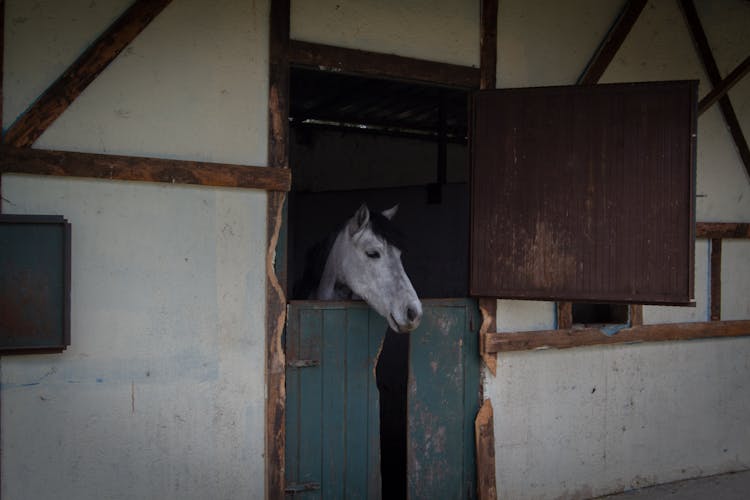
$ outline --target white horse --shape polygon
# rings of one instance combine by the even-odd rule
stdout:
[[[397,237],[398,233],[392,227],[391,220],[397,211],[398,205],[382,212],[371,212],[364,203],[337,234],[329,251],[314,298],[321,300],[337,300],[362,299],[387,320],[391,329],[403,333],[412,331],[419,325],[422,315],[422,305],[402,265],[400,244]]]

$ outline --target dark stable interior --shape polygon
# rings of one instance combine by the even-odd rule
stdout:
[[[382,211],[398,203],[400,209],[392,221],[406,237],[401,260],[420,298],[466,297],[468,292],[469,193],[466,136],[468,94],[462,90],[293,68],[290,81],[290,120],[291,136],[290,161],[293,173],[293,184],[288,200],[287,271],[290,299],[309,299],[310,283],[304,283],[305,268],[315,245],[340,229],[363,202],[373,211]],[[392,499],[407,498],[407,392],[409,372],[409,336],[388,330],[376,367],[376,381],[380,396],[380,417],[382,497]]]

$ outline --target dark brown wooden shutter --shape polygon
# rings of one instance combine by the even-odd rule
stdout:
[[[475,296],[528,299],[681,304],[689,304],[693,296],[695,151],[697,82],[693,81],[643,83],[478,91],[473,98],[472,138],[472,208],[470,292]]]

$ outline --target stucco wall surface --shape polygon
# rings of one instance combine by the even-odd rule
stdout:
[[[646,485],[750,468],[750,437],[744,425],[750,406],[750,339],[739,339],[586,348],[498,355],[497,377],[486,373],[485,396],[491,398],[495,412],[496,468],[499,498],[584,498]],[[536,3],[512,0],[500,3],[498,38],[498,87],[517,87],[573,84],[625,2]],[[701,97],[711,89],[677,2],[651,0],[600,81],[604,82],[698,79]],[[698,118],[697,221],[750,222],[750,181],[718,109],[714,107]],[[696,5],[722,75],[726,75],[750,53],[750,4],[737,0],[714,2],[698,0]],[[722,319],[750,319],[750,283],[749,248],[746,241],[724,240],[722,258]],[[710,243],[704,239],[696,241],[695,308],[644,306],[645,324],[709,320]],[[542,330],[555,327],[554,303],[499,300],[497,314],[498,331]],[[750,81],[746,78],[729,93],[745,135],[750,128]]]
[[[63,214],[72,224],[72,345],[63,354],[4,357],[0,360],[3,499],[86,498],[264,498],[265,299],[266,193],[257,191],[12,175],[2,176],[3,213]],[[268,82],[268,2],[174,0],[82,94],[33,146],[41,148],[262,165],[266,163]],[[97,1],[9,0],[6,4],[3,124],[5,129],[131,2],[120,0]]]
[[[412,0],[408,1],[392,0],[343,0],[292,0],[291,5],[291,20],[290,35],[292,39],[362,50],[366,50],[440,62],[478,67],[479,63],[479,2],[448,0]]]
[[[3,177],[4,213],[63,214],[72,225],[72,345],[61,354],[3,357],[0,367],[2,407],[2,494],[5,499],[86,498],[263,498],[264,360],[264,307],[261,293],[265,275],[264,261],[251,252],[265,243],[265,194],[258,192],[8,175]]]

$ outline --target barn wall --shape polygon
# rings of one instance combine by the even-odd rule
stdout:
[[[501,498],[531,498],[586,497],[634,487],[750,467],[750,441],[742,423],[750,404],[748,338],[508,354],[499,356],[497,377],[486,373],[485,392],[494,405],[498,492]],[[296,39],[460,64],[477,65],[478,14],[472,6],[450,4],[450,23],[446,25],[445,3],[407,2],[408,6],[377,2],[292,2],[292,35]],[[501,88],[574,84],[624,4],[623,0],[577,0],[573,2],[505,0],[499,4],[497,85]],[[683,79],[699,79],[701,96],[710,89],[676,0],[653,0],[647,4],[641,17],[601,80],[605,82]],[[698,121],[697,220],[702,221],[750,221],[750,183],[717,108],[710,109]],[[722,74],[727,75],[750,51],[750,41],[745,28],[750,22],[750,8],[744,0],[695,1]],[[750,319],[748,242],[724,241],[722,315],[723,319]],[[645,323],[704,321],[709,317],[708,282],[710,250],[708,241],[698,240],[695,251],[695,307],[644,307]],[[499,332],[555,328],[555,303],[499,300],[496,313]],[[750,131],[750,79],[746,78],[729,93],[744,131]]]
[[[355,0],[351,1],[323,0],[312,2],[305,0],[291,0],[291,39],[320,43],[361,50],[368,50],[447,63],[474,66],[479,66],[479,2],[448,0],[412,0],[405,2],[398,0]]]
[[[264,422],[266,193],[259,191],[8,175],[2,177],[3,213],[61,213],[72,223],[72,345],[62,354],[3,357],[0,361],[1,398],[2,498],[264,498]],[[41,148],[265,165],[267,136],[268,2],[174,0],[34,145]],[[7,1],[5,8],[4,128],[131,2],[127,0]]]
[[[265,194],[258,192],[5,175],[3,179],[3,212],[60,212],[73,223],[73,345],[61,355],[5,357],[0,361],[2,412],[2,498],[263,497],[263,338]],[[497,377],[487,376],[485,393],[494,402],[498,489],[501,496],[513,498],[585,496],[641,485],[750,467],[750,443],[743,422],[750,404],[750,340],[734,339],[500,355]],[[175,0],[36,143],[37,147],[254,164],[266,163],[268,2]],[[478,5],[474,2],[365,2],[307,2],[292,0],[292,38],[466,65],[478,65]],[[579,0],[572,2],[505,0],[499,3],[498,87],[573,84],[624,1]],[[6,1],[3,124],[5,129],[130,1]],[[675,1],[653,0],[601,81],[699,78],[702,95],[709,89]],[[712,108],[699,119],[697,208],[700,221],[750,221],[750,185],[718,111]],[[697,0],[697,5],[723,75],[750,53],[748,4],[743,0]],[[750,318],[748,242],[724,242],[723,315],[726,319]],[[645,323],[707,319],[708,243],[696,243],[696,309],[645,307]],[[499,330],[543,329],[554,326],[554,303],[498,301]],[[750,130],[750,80],[746,79],[729,92],[744,131]]]
[[[498,492],[504,498],[582,498],[634,487],[750,468],[750,438],[744,423],[750,403],[750,338],[504,354],[498,356],[497,376],[486,375],[486,393],[494,405]],[[624,2],[576,1],[573,7],[556,2],[526,2],[512,0],[499,3],[498,87],[573,84]],[[601,82],[683,79],[700,79],[700,95],[711,90],[676,1],[650,1]],[[697,220],[702,221],[750,221],[750,182],[718,110],[715,106],[698,119]],[[739,0],[713,2],[700,0],[695,2],[723,76],[750,54],[750,40],[745,29],[750,21],[750,6]],[[749,319],[750,243],[726,240],[723,248],[722,319]],[[710,250],[707,240],[696,241],[695,284],[696,308],[644,306],[644,323],[706,321],[709,317],[708,281]],[[555,328],[554,304],[546,302],[498,301],[498,331],[511,331]],[[746,136],[750,130],[750,81],[746,78],[729,93]]]

